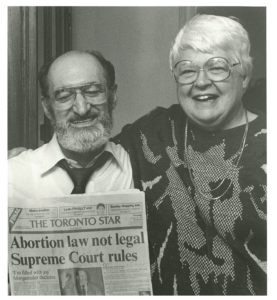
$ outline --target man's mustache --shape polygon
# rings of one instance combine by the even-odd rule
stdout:
[[[82,116],[75,116],[69,119],[68,122],[82,121],[87,120],[93,120],[99,117],[100,115],[100,113],[89,113],[89,114]]]

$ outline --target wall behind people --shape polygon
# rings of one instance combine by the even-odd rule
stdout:
[[[73,7],[72,18],[72,43],[73,49],[98,49],[115,64],[117,75],[117,81],[119,85],[118,94],[118,105],[114,113],[114,134],[118,133],[123,125],[131,122],[158,105],[167,107],[176,101],[175,88],[168,65],[168,53],[173,38],[178,31],[181,21],[185,21],[193,7]],[[256,85],[261,99],[252,99],[253,92],[247,95],[247,101],[252,107],[265,110],[265,76],[266,72],[265,27],[266,22],[265,15],[265,8],[243,7],[195,7],[195,13],[209,13],[230,16],[237,16],[249,32],[253,47],[252,52],[254,56],[254,94],[257,96]]]
[[[38,7],[9,7],[9,72],[8,147],[24,146],[30,148],[35,148],[45,142],[52,135],[51,126],[47,126],[40,103],[39,91],[37,91],[36,78],[37,74],[36,65],[40,67],[43,61],[61,51],[57,51],[57,40],[61,45],[63,41],[58,32],[65,30],[67,34],[67,40],[72,40],[72,46],[67,46],[62,50],[77,49],[98,49],[115,64],[119,86],[118,93],[118,106],[115,110],[114,117],[115,123],[114,134],[120,131],[122,126],[136,119],[158,105],[167,107],[176,101],[175,84],[171,76],[168,66],[168,53],[172,40],[187,19],[197,13],[203,13],[238,16],[250,35],[254,60],[254,84],[245,98],[249,107],[265,110],[266,106],[265,96],[266,82],[266,7],[187,7],[182,7]],[[64,25],[60,28],[60,11],[71,11],[72,8],[72,24],[65,20]],[[67,13],[69,19],[71,20],[71,14]],[[20,40],[19,36],[26,36]],[[34,13],[25,13],[30,10]]]
[[[251,110],[257,110],[266,111],[266,7],[203,7],[197,7],[197,12],[203,14],[212,14],[226,16],[233,16],[237,17],[248,32],[251,43],[251,55],[254,59],[254,63],[253,76],[248,90],[244,96],[244,102],[247,108]]]
[[[178,31],[179,25],[179,7],[73,7],[72,18],[72,41],[73,49],[79,49],[83,50],[92,48],[100,50],[104,55],[114,63],[116,69],[118,88],[118,105],[114,112],[114,134],[118,133],[122,126],[133,121],[158,105],[167,107],[176,101],[175,89],[168,66],[168,54],[172,39]]]

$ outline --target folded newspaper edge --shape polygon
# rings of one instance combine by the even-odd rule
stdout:
[[[68,203],[68,202],[72,202],[72,205],[79,205],[81,201],[76,202],[73,200],[78,199],[82,199],[83,205],[86,201],[91,202],[91,198],[97,197],[98,196],[103,197],[111,195],[141,194],[145,195],[143,194],[145,193],[137,189],[129,189],[127,190],[119,190],[110,192],[94,193],[88,194],[90,193],[82,194],[73,194],[65,196],[57,196],[49,198],[50,197],[40,198],[39,199],[40,201],[35,202],[35,198],[32,198],[32,203],[31,205],[35,207],[43,207],[48,205],[52,203],[56,203],[56,201]],[[21,201],[26,199],[22,198],[17,198],[13,197],[15,198],[10,198],[8,199],[9,207],[15,207],[19,205],[21,206],[19,207],[25,207],[24,204],[29,202]],[[26,207],[30,206],[28,203]]]
[[[151,295],[152,291],[148,245],[144,192],[134,189],[105,193],[74,195],[59,197],[39,199],[43,204],[38,206],[33,201],[24,203],[21,199],[9,199],[9,272],[11,291],[12,295]]]

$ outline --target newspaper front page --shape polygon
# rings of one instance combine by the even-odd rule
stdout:
[[[128,191],[128,192],[97,194],[99,195],[80,195],[49,199],[45,199],[43,207],[34,207],[22,206],[21,202],[15,199],[9,200],[9,271],[10,287],[12,295],[152,295],[148,246],[144,193],[137,191]]]

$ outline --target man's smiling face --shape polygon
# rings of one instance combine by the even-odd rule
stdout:
[[[59,144],[65,149],[82,153],[92,151],[102,146],[108,141],[112,127],[112,118],[109,112],[109,106],[113,100],[113,93],[110,93],[107,83],[105,72],[101,64],[92,55],[85,53],[72,52],[59,57],[51,66],[48,73],[49,91],[49,98],[44,100],[43,104],[45,112],[52,124],[56,133]]]

